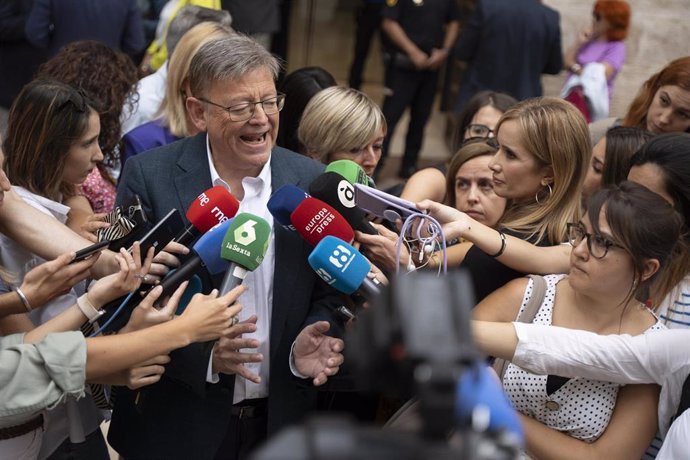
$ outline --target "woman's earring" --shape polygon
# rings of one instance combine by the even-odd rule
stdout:
[[[548,188],[549,192],[549,197],[551,197],[553,193],[552,187],[547,182],[546,187]],[[535,200],[537,204],[541,204],[539,200],[539,194],[540,190],[535,193]]]

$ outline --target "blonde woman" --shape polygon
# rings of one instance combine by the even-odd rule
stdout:
[[[193,135],[198,132],[188,115],[185,104],[187,96],[191,95],[187,81],[190,64],[193,57],[203,44],[228,36],[233,33],[231,28],[217,23],[209,22],[203,22],[190,29],[180,40],[170,60],[164,98],[154,120],[144,124],[130,131],[123,137],[124,147],[122,158],[123,164],[129,157],[150,149],[171,143],[181,138]]]
[[[501,232],[501,245],[496,252],[486,253],[476,246],[470,247],[462,264],[470,270],[475,284],[475,293],[479,301],[509,281],[523,275],[495,260],[505,250],[505,234],[514,236],[540,246],[550,246],[557,245],[567,240],[566,224],[580,219],[580,192],[587,169],[591,150],[590,136],[584,118],[571,104],[556,98],[543,97],[531,99],[521,102],[504,113],[497,125],[496,132],[499,149],[489,164],[493,173],[494,191],[497,195],[507,199],[508,205],[499,225]]]
[[[344,87],[336,86],[322,90],[312,98],[305,108],[298,130],[298,138],[306,148],[308,155],[325,163],[341,159],[352,160],[361,166],[368,175],[372,175],[381,157],[383,141],[387,131],[386,121],[378,105],[368,96],[360,91]]]

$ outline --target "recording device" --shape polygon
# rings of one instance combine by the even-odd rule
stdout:
[[[353,246],[333,236],[325,236],[318,244],[309,256],[308,261],[311,267],[323,281],[337,290],[349,295],[358,291],[368,300],[380,294],[380,286],[367,276],[371,269],[371,265],[366,258],[359,253]]]
[[[328,164],[325,169],[325,172],[333,172],[340,175],[352,184],[374,185],[372,179],[368,177],[360,165],[350,160],[337,160]]]
[[[220,255],[220,248],[227,230],[233,222],[233,219],[228,219],[223,222],[215,226],[203,235],[198,240],[191,249],[189,256],[182,265],[170,273],[161,281],[160,285],[163,289],[162,293],[159,299],[163,299],[168,295],[172,294],[177,287],[183,282],[188,279],[200,268],[204,268],[208,274],[213,275],[219,274],[227,269],[228,263]]]
[[[302,201],[310,195],[298,187],[290,184],[281,187],[272,194],[267,204],[267,208],[272,215],[275,221],[288,230],[296,231],[290,219],[292,213]]]
[[[186,218],[191,223],[175,236],[174,241],[186,246],[214,226],[227,220],[235,216],[239,208],[239,203],[234,196],[222,186],[215,186],[200,194],[189,207],[186,213]]]
[[[173,208],[145,235],[141,238],[140,243],[141,254],[145,256],[150,248],[154,247],[154,255],[161,251],[166,245],[172,241],[175,237],[184,227],[184,223],[178,210]],[[127,250],[132,253],[132,246]]]
[[[381,218],[394,222],[399,219],[404,220],[412,215],[421,213],[412,202],[402,199],[365,185],[355,184],[355,202],[357,206],[369,213]]]
[[[332,206],[344,217],[354,230],[373,235],[379,234],[366,218],[365,213],[355,205],[355,190],[353,185],[339,174],[332,172],[327,172],[317,177],[310,185],[309,192],[312,196],[319,199]]]
[[[496,424],[479,423],[488,410],[493,419],[494,409],[480,394],[492,398],[503,395],[495,393],[487,381],[483,359],[472,344],[470,330],[470,311],[474,304],[474,296],[469,273],[462,271],[440,278],[429,272],[418,272],[393,278],[390,286],[373,300],[373,306],[360,314],[346,341],[346,359],[356,366],[362,387],[397,396],[414,394],[418,400],[420,428],[419,432],[397,431],[393,429],[366,428],[343,419],[312,418],[304,427],[286,429],[256,452],[254,460],[331,460],[352,459],[402,460],[413,459],[504,460],[521,458],[521,444],[516,436],[504,436],[506,430],[500,428],[511,424],[500,422],[503,408],[497,407]],[[454,433],[451,443],[448,439],[449,433]]]
[[[354,238],[354,232],[343,216],[329,205],[318,199],[312,197],[308,197],[300,203],[291,215],[291,221],[297,232],[308,242],[312,245],[318,244],[325,236],[330,235],[337,237],[344,241],[351,242]]]
[[[105,249],[110,245],[110,241],[101,241],[77,251],[74,258],[69,264],[79,262],[86,259],[92,255]]]
[[[271,240],[271,228],[269,223],[261,217],[248,213],[240,213],[234,219],[232,223],[228,228],[223,239],[220,254],[221,258],[230,263],[228,267],[220,288],[220,295],[223,295],[242,283],[248,272],[255,270],[262,262]]]

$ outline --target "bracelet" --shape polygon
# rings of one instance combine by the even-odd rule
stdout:
[[[104,314],[104,310],[97,310],[91,303],[88,298],[86,293],[77,298],[77,305],[81,311],[88,319],[89,323],[93,324],[98,318]]]
[[[501,246],[497,253],[490,255],[491,257],[495,258],[501,256],[504,252],[506,248],[507,244],[506,243],[506,237],[504,233],[499,231],[498,233],[499,233],[501,240]]]
[[[14,288],[14,290],[17,294],[21,302],[24,306],[26,308],[27,312],[31,312],[32,311],[32,307],[24,293],[21,290],[19,286],[18,286]]]

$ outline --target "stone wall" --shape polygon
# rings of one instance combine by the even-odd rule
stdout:
[[[670,61],[678,57],[690,55],[690,0],[629,0],[631,6],[632,18],[630,31],[626,40],[626,61],[615,82],[611,112],[611,116],[622,116],[641,85],[648,77],[659,70]],[[544,0],[544,3],[559,11],[561,15],[561,28],[564,49],[574,42],[577,33],[591,24],[593,2],[578,0]],[[564,80],[564,73],[556,77],[545,76],[543,80],[546,95],[558,95]]]

